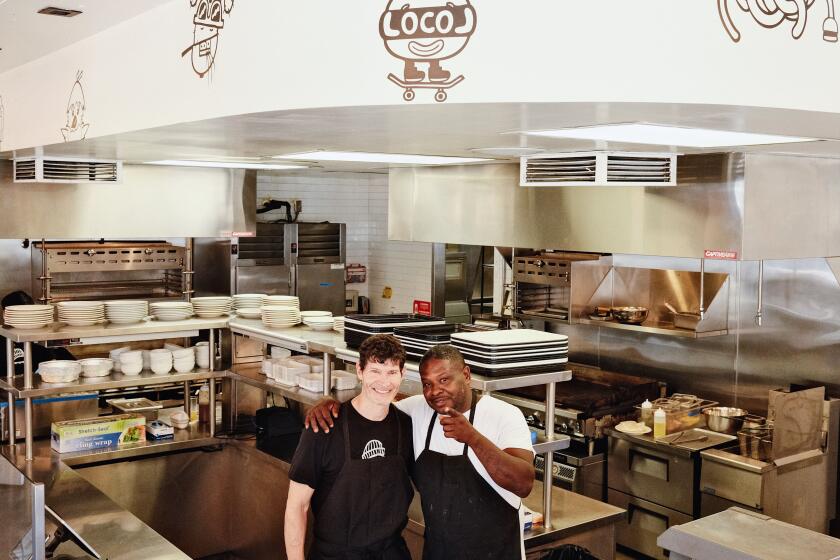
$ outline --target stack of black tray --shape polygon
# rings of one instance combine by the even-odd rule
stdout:
[[[445,326],[445,319],[415,314],[393,314],[391,315],[346,315],[344,323],[344,340],[350,348],[357,348],[370,336],[376,334],[392,334],[396,328],[424,325],[429,326]]]
[[[420,361],[425,352],[433,346],[440,344],[449,344],[451,334],[459,330],[457,326],[453,324],[448,324],[444,325],[407,327],[402,327],[394,329],[394,335],[398,338],[405,348],[408,360]]]
[[[460,350],[472,372],[485,376],[498,377],[564,371],[568,360],[568,336],[527,329],[514,329],[494,331],[458,333],[451,334],[451,344]]]

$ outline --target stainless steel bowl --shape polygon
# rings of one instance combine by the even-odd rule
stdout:
[[[728,434],[736,434],[743,425],[744,419],[749,413],[743,409],[731,407],[711,407],[703,410],[707,423],[709,429],[716,432]]]
[[[620,323],[635,324],[640,324],[644,322],[648,315],[648,308],[642,307],[611,307],[611,315]]]

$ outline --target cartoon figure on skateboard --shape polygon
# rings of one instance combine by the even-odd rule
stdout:
[[[415,89],[435,89],[434,99],[439,102],[447,100],[447,91],[464,80],[463,74],[452,78],[452,74],[441,66],[441,61],[454,57],[465,48],[476,27],[476,13],[469,0],[454,0],[442,3],[442,0],[390,0],[380,19],[380,34],[389,53],[404,62],[403,77],[392,74],[387,75],[389,80],[404,89],[403,98],[411,102],[415,97]]]

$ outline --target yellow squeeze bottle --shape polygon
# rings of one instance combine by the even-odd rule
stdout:
[[[654,412],[653,432],[654,438],[660,438],[666,436],[666,415],[665,411],[659,408]]]

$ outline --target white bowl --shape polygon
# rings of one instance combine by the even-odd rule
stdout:
[[[184,429],[188,427],[189,423],[189,415],[186,414],[186,412],[179,410],[180,411],[173,412],[170,416],[170,422],[173,427],[180,429]]]
[[[143,368],[142,361],[137,362],[121,362],[120,367],[121,372],[125,375],[134,376],[140,374]]]
[[[171,371],[172,367],[172,363],[152,363],[151,367],[151,371],[155,374],[160,375],[167,374]]]
[[[69,360],[53,360],[42,362],[39,366],[39,370],[42,380],[48,383],[58,383],[75,381],[79,376],[82,370],[82,366],[78,362]]]
[[[171,353],[173,359],[180,359],[187,358],[195,356],[195,350],[191,347],[177,350],[172,350]]]
[[[195,367],[195,362],[189,362],[183,361],[185,362],[175,362],[174,367],[175,370],[180,373],[186,373],[192,371]]]
[[[119,360],[121,363],[126,362],[133,362],[137,361],[142,363],[143,353],[139,350],[128,350],[122,352],[118,354]]]
[[[82,377],[103,377],[109,375],[113,367],[114,363],[111,359],[103,358],[87,358],[78,361],[82,368]]]

